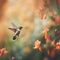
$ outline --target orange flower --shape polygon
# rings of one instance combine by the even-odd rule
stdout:
[[[53,40],[52,42],[51,40],[51,45],[53,46],[57,45],[55,43],[55,40]]]
[[[6,49],[7,48],[3,48],[2,47],[1,52],[4,52]]]
[[[45,38],[46,40],[50,40],[50,37],[48,33],[45,33]]]
[[[48,35],[49,29],[47,27],[43,32],[45,35],[46,42],[50,42],[50,38],[49,33]]]
[[[42,51],[41,43],[42,42],[38,40],[36,41],[35,41],[34,45],[35,45],[34,49],[39,49],[39,51]]]
[[[38,40],[36,41],[35,41],[34,45],[35,45],[34,49],[36,49],[40,48],[41,43],[42,42]]]
[[[4,54],[7,54],[9,52],[6,50],[5,49]]]
[[[4,48],[0,49],[0,58],[3,54],[7,54],[9,52],[5,49],[7,48]]]
[[[58,43],[60,42],[56,43],[56,50],[60,50],[60,43]]]

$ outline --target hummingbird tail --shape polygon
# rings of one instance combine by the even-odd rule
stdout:
[[[13,36],[13,40],[17,39],[16,38],[16,36]]]

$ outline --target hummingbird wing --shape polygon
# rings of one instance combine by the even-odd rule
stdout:
[[[16,32],[18,30],[14,28],[7,28],[13,31],[14,32]]]
[[[24,27],[21,26],[17,27],[17,28],[21,30],[21,29]]]
[[[11,23],[13,27],[17,29],[17,26],[13,23]]]

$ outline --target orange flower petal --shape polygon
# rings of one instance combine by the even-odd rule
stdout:
[[[49,37],[48,33],[45,33],[45,38],[46,40],[50,40],[50,35]]]
[[[43,16],[43,19],[46,19],[47,17],[45,13]]]
[[[4,50],[4,54],[7,54],[8,53],[7,49],[5,52]]]
[[[40,51],[42,52],[42,47],[40,47],[39,50]]]

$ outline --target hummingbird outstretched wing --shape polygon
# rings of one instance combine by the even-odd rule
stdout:
[[[13,23],[11,23],[13,27],[13,28],[17,29],[17,26]]]
[[[13,28],[7,28],[14,32],[16,32],[17,29]]]
[[[21,29],[24,27],[21,26],[17,27],[17,28],[21,30]]]

